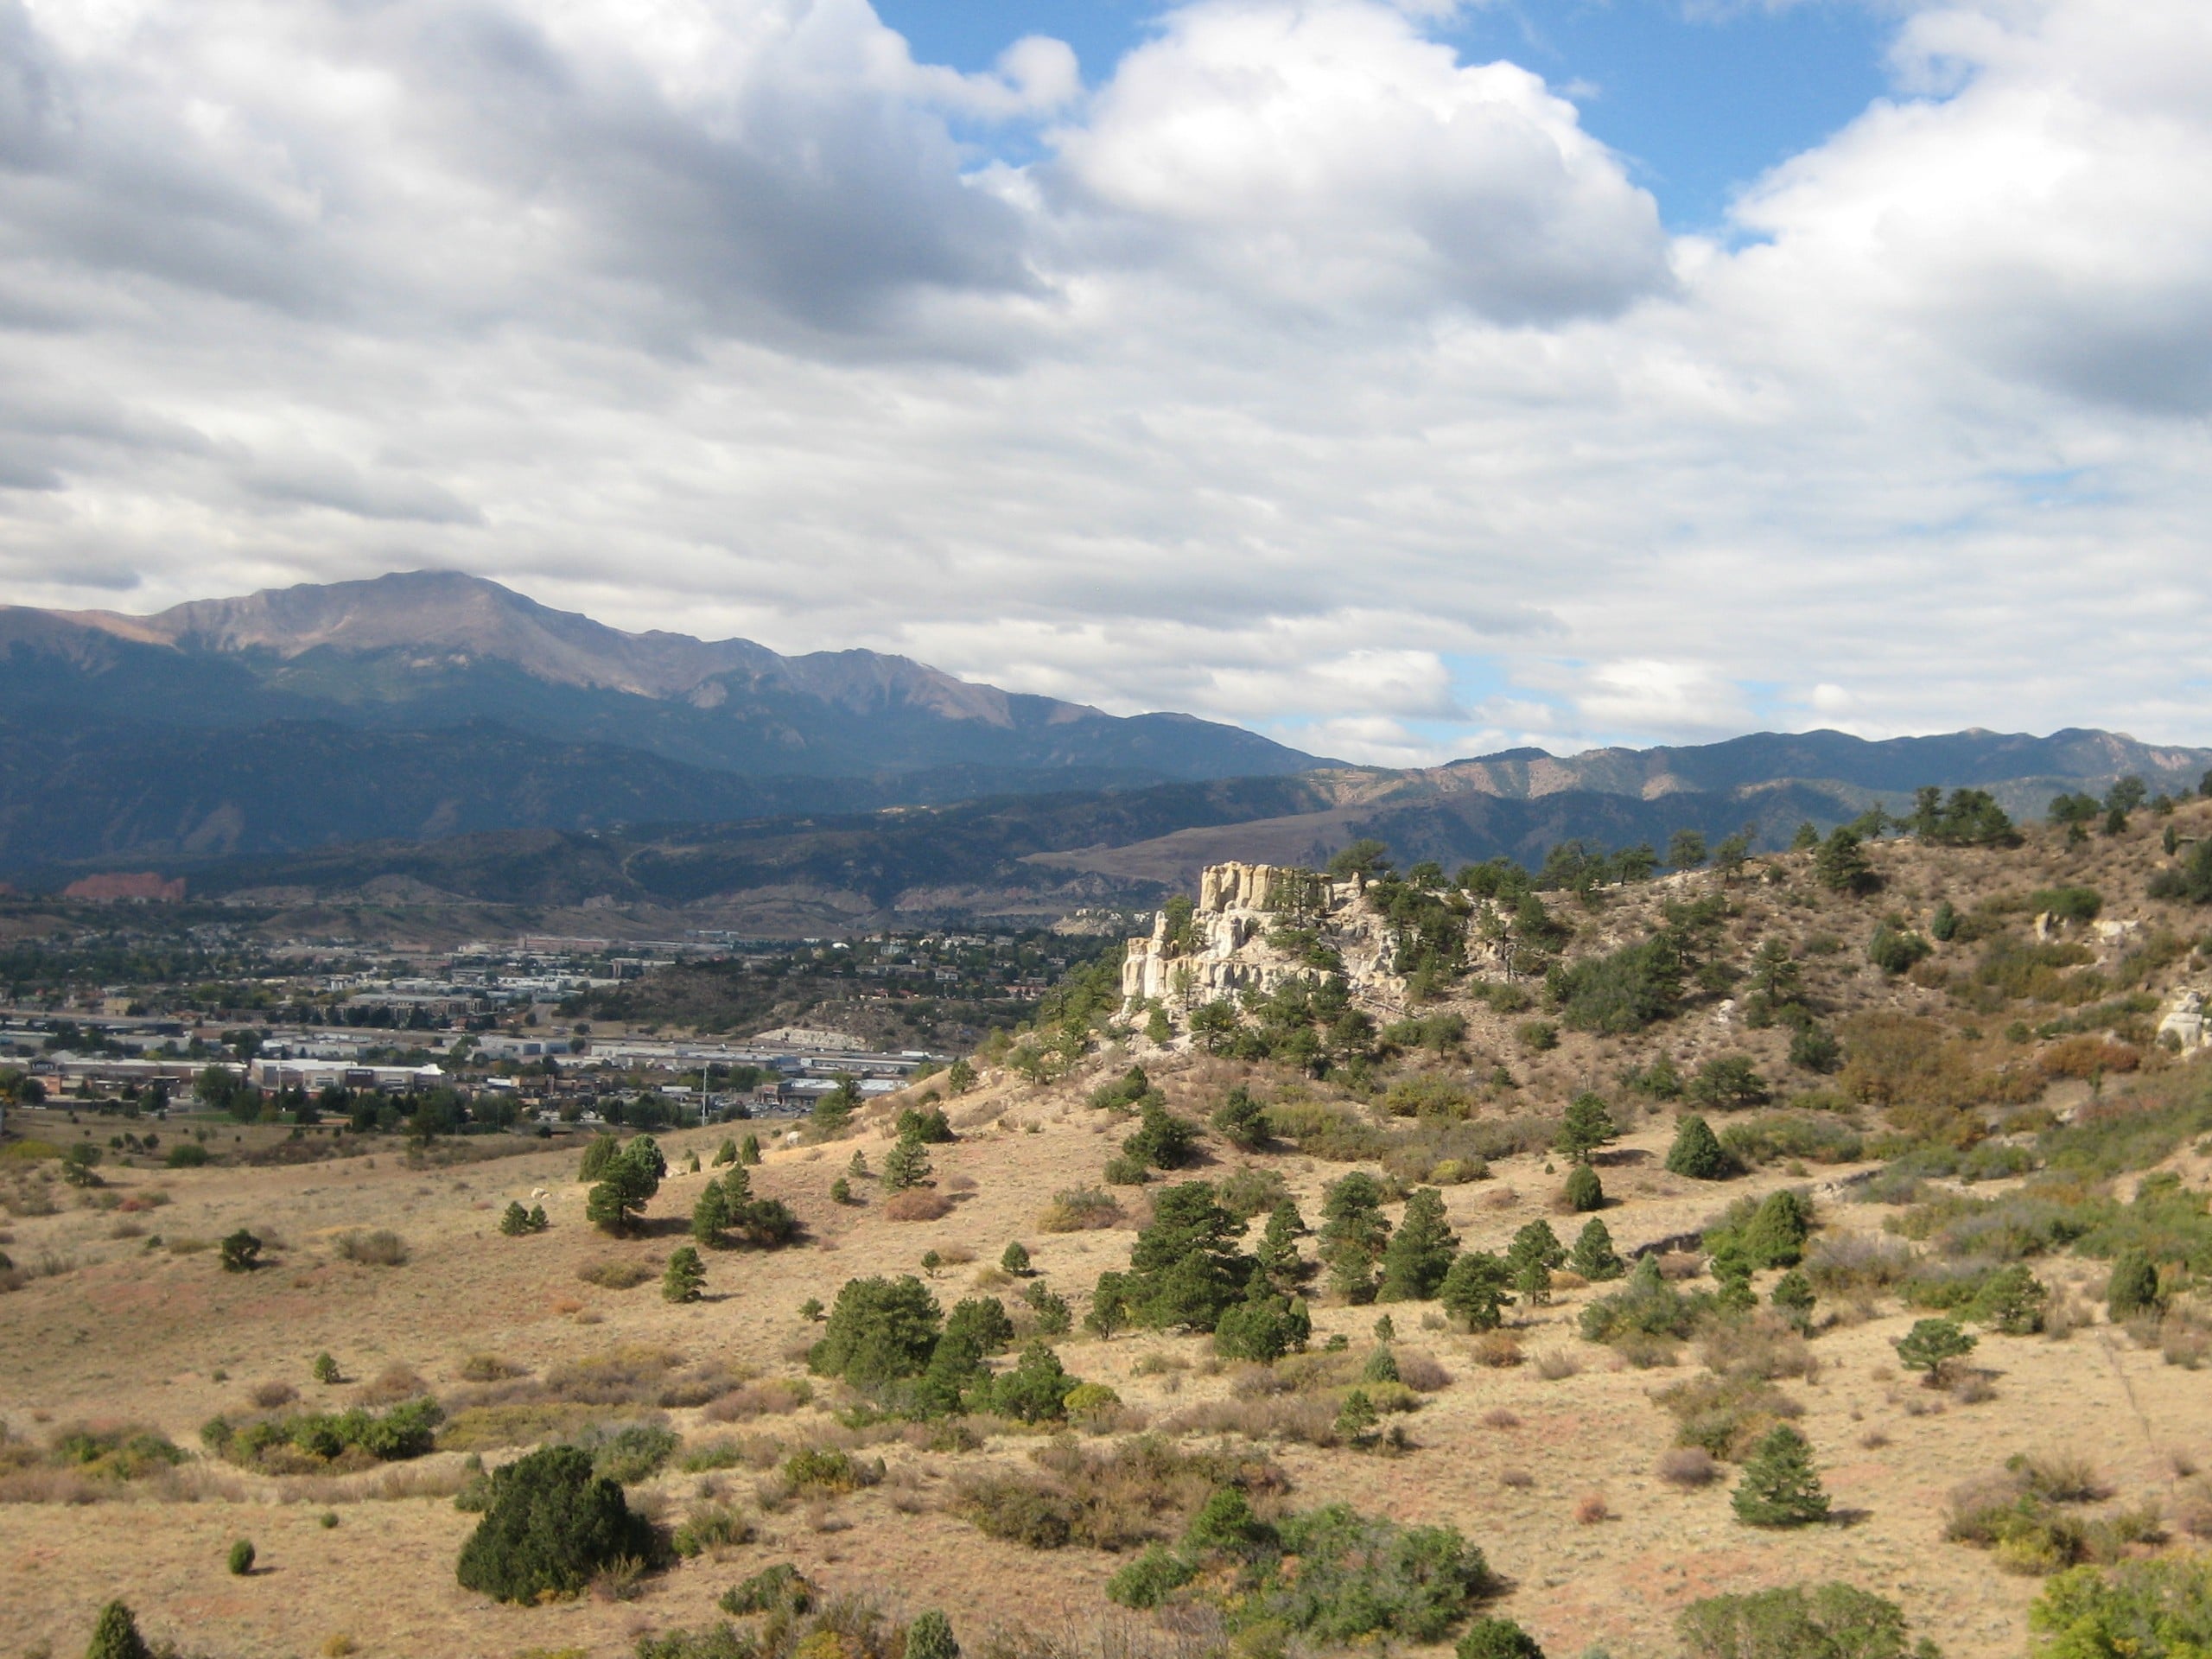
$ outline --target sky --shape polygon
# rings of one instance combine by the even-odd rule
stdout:
[[[149,612],[187,599],[419,568],[464,569],[622,626],[754,639],[784,652],[865,646],[1113,710],[1187,709],[1345,760],[1414,765],[1513,746],[1707,741],[1751,729],[2121,728],[2149,741],[2212,741],[2199,643],[2212,594],[2212,8],[2183,0],[0,0],[0,601]]]

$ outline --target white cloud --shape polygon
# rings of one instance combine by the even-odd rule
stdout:
[[[1422,29],[1449,8],[1362,0],[1210,0],[1169,13],[1156,36],[1085,93],[1064,47],[1025,41],[982,76],[921,64],[860,0],[398,0],[372,8],[329,0],[0,0],[0,597],[134,606],[429,563],[467,567],[630,626],[750,634],[785,650],[864,644],[1119,710],[1170,707],[1301,734],[1333,753],[1433,759],[1510,742],[1707,737],[1764,718],[1877,731],[2097,723],[2203,740],[2212,727],[2176,681],[2212,595],[2205,407],[2212,353],[2212,13],[2177,0],[1965,0],[1914,11],[1900,35],[1898,94],[1746,194],[1737,242],[1663,239],[1651,204],[1556,94],[1516,66],[1462,64]],[[1447,663],[1486,660],[1498,685],[1463,695]],[[1012,122],[1027,166],[988,153],[989,124]]]

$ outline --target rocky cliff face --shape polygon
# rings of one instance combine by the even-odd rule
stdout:
[[[1181,937],[1172,937],[1170,915],[1160,912],[1150,935],[1128,939],[1122,970],[1122,995],[1139,1002],[1157,999],[1173,1007],[1185,1009],[1247,991],[1271,992],[1287,979],[1318,971],[1310,962],[1270,941],[1270,936],[1287,925],[1310,929],[1341,954],[1344,975],[1355,995],[1394,1009],[1403,1001],[1405,988],[1395,971],[1394,940],[1387,924],[1366,904],[1363,882],[1356,876],[1341,881],[1316,877],[1309,871],[1233,862],[1206,867],[1201,874],[1197,903]]]

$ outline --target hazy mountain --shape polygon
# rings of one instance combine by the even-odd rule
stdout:
[[[18,716],[57,710],[182,727],[237,728],[305,719],[357,728],[423,731],[487,721],[561,743],[612,745],[695,766],[758,777],[856,779],[979,766],[1007,779],[1028,772],[1055,775],[1012,785],[1065,788],[1070,781],[1144,782],[1298,772],[1314,760],[1237,728],[1168,713],[1117,718],[1088,707],[966,682],[906,658],[855,650],[786,658],[748,640],[706,641],[658,632],[634,635],[542,606],[496,583],[454,573],[421,572],[189,603],[149,617],[0,608],[0,709]]]

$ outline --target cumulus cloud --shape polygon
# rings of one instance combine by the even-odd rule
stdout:
[[[1894,95],[1747,190],[1726,237],[1667,239],[1650,198],[1535,74],[1457,57],[1436,31],[1446,0],[1195,0],[1086,87],[1059,42],[1020,41],[980,75],[922,63],[861,0],[0,0],[0,586],[29,603],[142,604],[431,564],[471,569],[624,625],[750,635],[785,651],[865,645],[1120,711],[1169,707],[1251,723],[1352,759],[1436,760],[1508,741],[1703,738],[1764,720],[1867,731],[2107,723],[2153,737],[2212,737],[2173,679],[2212,592],[2201,548],[2212,345],[2212,18],[2182,0],[1900,0]]]

